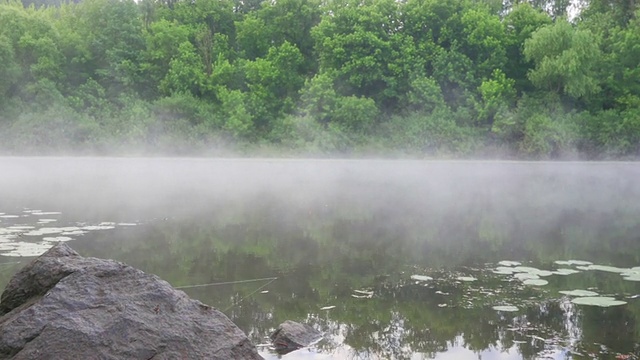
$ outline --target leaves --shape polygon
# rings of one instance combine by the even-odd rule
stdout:
[[[420,156],[431,154],[463,156],[476,151],[539,158],[556,158],[584,154],[590,157],[616,157],[637,155],[640,141],[640,59],[640,22],[626,1],[592,1],[571,23],[561,17],[567,8],[567,1],[498,2],[489,0],[479,2],[430,0],[344,0],[332,1],[282,0],[269,2],[220,0],[142,2],[107,0],[88,0],[77,3],[44,2],[46,6],[27,8],[15,1],[0,3],[0,116],[8,128],[26,108],[46,121],[45,110],[53,104],[90,117],[109,141],[128,143],[128,133],[156,140],[157,130],[178,132],[165,138],[192,143],[197,136],[202,143],[228,137],[252,146],[295,144],[321,152],[329,149],[395,151]],[[179,125],[151,127],[154,106],[167,98],[179,98],[186,94],[209,109]],[[187,100],[183,113],[193,114]],[[9,139],[19,134],[5,133]]]
[[[525,41],[524,54],[528,60],[532,60],[536,65],[535,69],[529,72],[528,76],[532,83],[540,88],[565,93],[575,98],[596,93],[599,89],[595,73],[595,67],[601,55],[596,38],[587,30],[574,29],[566,20],[559,20],[555,24],[546,26],[533,33],[531,38]]]

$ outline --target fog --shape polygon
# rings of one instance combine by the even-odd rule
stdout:
[[[637,302],[614,313],[584,312],[585,320],[573,316],[575,309],[558,298],[557,291],[590,288],[625,299],[640,292],[639,284],[624,280],[619,274],[598,274],[594,270],[568,276],[552,275],[544,290],[523,289],[520,281],[492,273],[500,260],[512,260],[553,271],[557,260],[581,259],[604,265],[640,267],[640,183],[638,163],[566,162],[251,159],[0,157],[0,230],[5,230],[1,251],[7,251],[15,241],[26,246],[5,256],[26,256],[27,251],[44,251],[56,241],[66,241],[82,255],[112,258],[157,275],[177,286],[277,277],[273,283],[184,289],[191,296],[222,310],[258,344],[284,319],[310,322],[325,333],[327,341],[308,352],[309,358],[351,358],[366,351],[371,359],[407,358],[419,353],[430,359],[439,353],[455,356],[456,351],[486,349],[486,358],[502,356],[493,346],[512,336],[522,344],[509,348],[510,353],[540,355],[539,350],[528,347],[531,337],[508,331],[516,320],[530,323],[535,335],[560,334],[551,346],[562,354],[565,342],[582,337],[575,350],[581,353],[596,351],[588,347],[598,341],[627,353],[637,345],[637,334],[628,319],[635,318]],[[516,305],[528,314],[521,318],[497,317],[492,305]],[[460,275],[477,278],[482,294],[454,279]],[[411,273],[436,278],[432,284],[416,284]],[[354,290],[375,292],[368,300],[354,297]],[[317,310],[326,305],[338,306],[330,312]],[[604,320],[615,330],[600,330]],[[263,284],[268,293],[255,293]],[[276,358],[264,348],[262,356]],[[45,228],[54,235],[33,231]],[[236,306],[238,297],[248,299]]]
[[[551,162],[332,160],[121,158],[0,158],[0,184],[1,212],[37,209],[48,211],[60,211],[69,219],[75,221],[144,221],[158,218],[185,219],[217,216],[232,211],[238,217],[250,209],[263,209],[283,221],[297,217],[303,212],[331,214],[335,218],[358,218],[363,212],[380,219],[394,231],[403,227],[402,222],[440,219],[439,225],[454,229],[471,215],[489,214],[493,223],[499,223],[500,227],[524,226],[528,232],[543,232],[563,225],[568,215],[575,221],[593,225],[593,220],[604,222],[623,208],[632,213],[638,210],[640,167],[635,163]]]
[[[370,209],[384,209],[388,212],[399,211],[416,211],[420,209],[464,208],[481,199],[489,206],[526,208],[532,206],[545,206],[548,212],[561,212],[566,209],[587,208],[605,211],[619,207],[621,202],[638,198],[640,191],[637,181],[640,177],[640,168],[636,163],[556,162],[346,160],[215,159],[133,158],[94,158],[0,157],[0,193],[4,207],[35,208],[44,207],[61,211],[78,211],[85,214],[116,210],[128,214],[135,212],[144,217],[192,215],[218,204],[246,202],[250,204],[263,196],[273,197],[285,207],[318,204],[328,205],[338,198]],[[505,212],[519,209],[506,207]]]

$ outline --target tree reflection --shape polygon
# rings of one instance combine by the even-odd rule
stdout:
[[[548,183],[549,179],[529,179],[526,173],[511,182],[477,186],[472,180],[456,179],[456,192],[437,192],[428,187],[418,187],[409,192],[399,185],[371,182],[342,184],[346,187],[321,193],[254,191],[242,198],[221,194],[207,207],[163,220],[148,221],[134,229],[107,231],[72,245],[82,254],[118,259],[157,275],[177,286],[277,277],[264,294],[255,290],[265,283],[248,283],[184,289],[191,296],[221,309],[259,344],[280,322],[289,319],[309,323],[326,334],[327,340],[318,344],[316,350],[327,353],[347,348],[353,358],[380,359],[408,359],[418,352],[429,358],[459,345],[479,354],[490,349],[501,351],[515,348],[524,359],[536,359],[546,352],[571,350],[585,354],[600,353],[604,346],[612,353],[638,353],[640,303],[630,300],[628,305],[609,309],[574,306],[556,290],[596,287],[602,292],[630,296],[640,292],[638,285],[607,274],[593,273],[551,278],[549,285],[541,289],[524,287],[518,282],[508,282],[487,270],[488,265],[504,259],[529,260],[537,265],[551,267],[556,259],[585,258],[623,266],[640,265],[638,236],[640,203],[611,191],[607,200],[577,192],[571,196],[562,193],[568,184]],[[514,313],[496,312],[491,306],[514,302],[521,309]],[[411,274],[429,274],[437,280],[420,284],[409,279]],[[478,276],[478,283],[456,281],[457,274]],[[372,298],[356,298],[354,290],[374,291]],[[328,312],[319,308],[328,305],[337,306]]]

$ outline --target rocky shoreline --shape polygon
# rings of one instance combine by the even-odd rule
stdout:
[[[263,359],[246,335],[221,312],[187,296],[184,292],[175,289],[166,281],[120,262],[82,256],[62,242],[31,262],[14,275],[0,297],[0,359],[141,359],[145,360],[178,359]]]

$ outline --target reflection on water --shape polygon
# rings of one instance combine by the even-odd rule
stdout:
[[[312,347],[284,355],[282,359],[466,359],[611,358],[640,355],[639,282],[625,280],[619,273],[577,268],[578,264],[556,264],[557,260],[587,260],[596,264],[628,268],[640,266],[640,168],[634,163],[526,163],[371,161],[310,161],[167,159],[1,159],[0,195],[2,215],[31,214],[22,218],[0,218],[3,243],[50,241],[44,237],[68,236],[71,246],[84,255],[114,258],[160,276],[175,286],[218,284],[183,289],[191,296],[222,310],[258,344],[267,343],[266,335],[287,318],[308,323],[325,333],[325,339]],[[624,305],[605,308],[572,304],[571,297],[558,291],[589,290],[628,302]],[[524,266],[537,269],[546,286],[526,285],[511,274],[494,272],[503,260],[519,261]],[[19,237],[14,235],[44,228],[87,232],[75,235],[47,234]],[[0,274],[4,283],[20,265],[12,264],[17,258],[1,257]],[[517,312],[495,311],[497,305],[517,306]],[[279,358],[266,347],[259,347],[265,359]],[[568,267],[578,272],[569,274],[549,273]],[[50,215],[32,215],[35,208]],[[56,221],[42,223],[39,217]],[[90,226],[112,226],[101,230]]]

